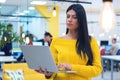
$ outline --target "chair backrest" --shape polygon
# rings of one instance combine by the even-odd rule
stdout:
[[[117,53],[117,55],[120,55],[120,48]]]
[[[105,49],[102,49],[100,52],[101,55],[104,55],[105,53]]]
[[[4,64],[2,66],[4,71],[5,70],[8,69],[6,70],[11,70],[24,69],[25,69],[25,70],[30,68],[28,67],[27,63],[11,63],[13,64],[9,63]]]

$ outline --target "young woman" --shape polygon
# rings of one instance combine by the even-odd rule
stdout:
[[[102,69],[101,63],[100,54],[99,48],[97,44],[96,39],[93,39],[95,38],[89,36],[88,33],[87,23],[85,10],[84,9],[81,4],[73,4],[67,9],[66,13],[67,17],[66,19],[67,31],[65,36],[57,38],[54,38],[51,44],[50,48],[52,52],[53,56],[57,66],[58,66],[58,69],[73,70],[77,72],[75,73],[53,73],[46,71],[48,70],[43,70],[41,69],[37,70],[38,72],[43,73],[45,74],[46,78],[54,78],[56,80],[91,80],[91,78],[97,76],[101,73]]]

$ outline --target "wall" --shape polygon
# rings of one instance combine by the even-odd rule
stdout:
[[[59,7],[58,6],[54,6],[56,7],[56,11],[57,15],[54,17],[52,14],[53,10],[53,6],[39,6],[35,6],[36,9],[39,13],[40,14],[43,16],[47,17],[49,18],[46,18],[47,23],[48,21],[48,31],[54,36],[52,37],[57,37],[58,36],[58,32],[59,24],[58,26],[59,22],[59,19],[58,21],[59,17]],[[47,8],[52,7],[52,10],[50,11],[47,10],[49,9]]]

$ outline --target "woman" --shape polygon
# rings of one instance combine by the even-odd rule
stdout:
[[[73,4],[68,8],[66,12],[67,16],[66,22],[67,26],[67,31],[65,36],[53,39],[53,40],[50,47],[51,50],[57,66],[58,66],[58,69],[72,70],[77,72],[75,73],[53,73],[49,72],[46,70],[39,69],[38,72],[43,73],[45,74],[46,78],[54,78],[56,80],[91,80],[91,78],[97,76],[101,73],[102,69],[100,57],[100,53],[96,40],[88,35],[87,23],[85,10],[84,9],[80,4]]]

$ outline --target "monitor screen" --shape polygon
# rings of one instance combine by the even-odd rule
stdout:
[[[105,50],[110,50],[112,46],[113,45],[105,45]]]
[[[109,43],[107,40],[105,41],[100,41],[100,45],[108,45]]]

